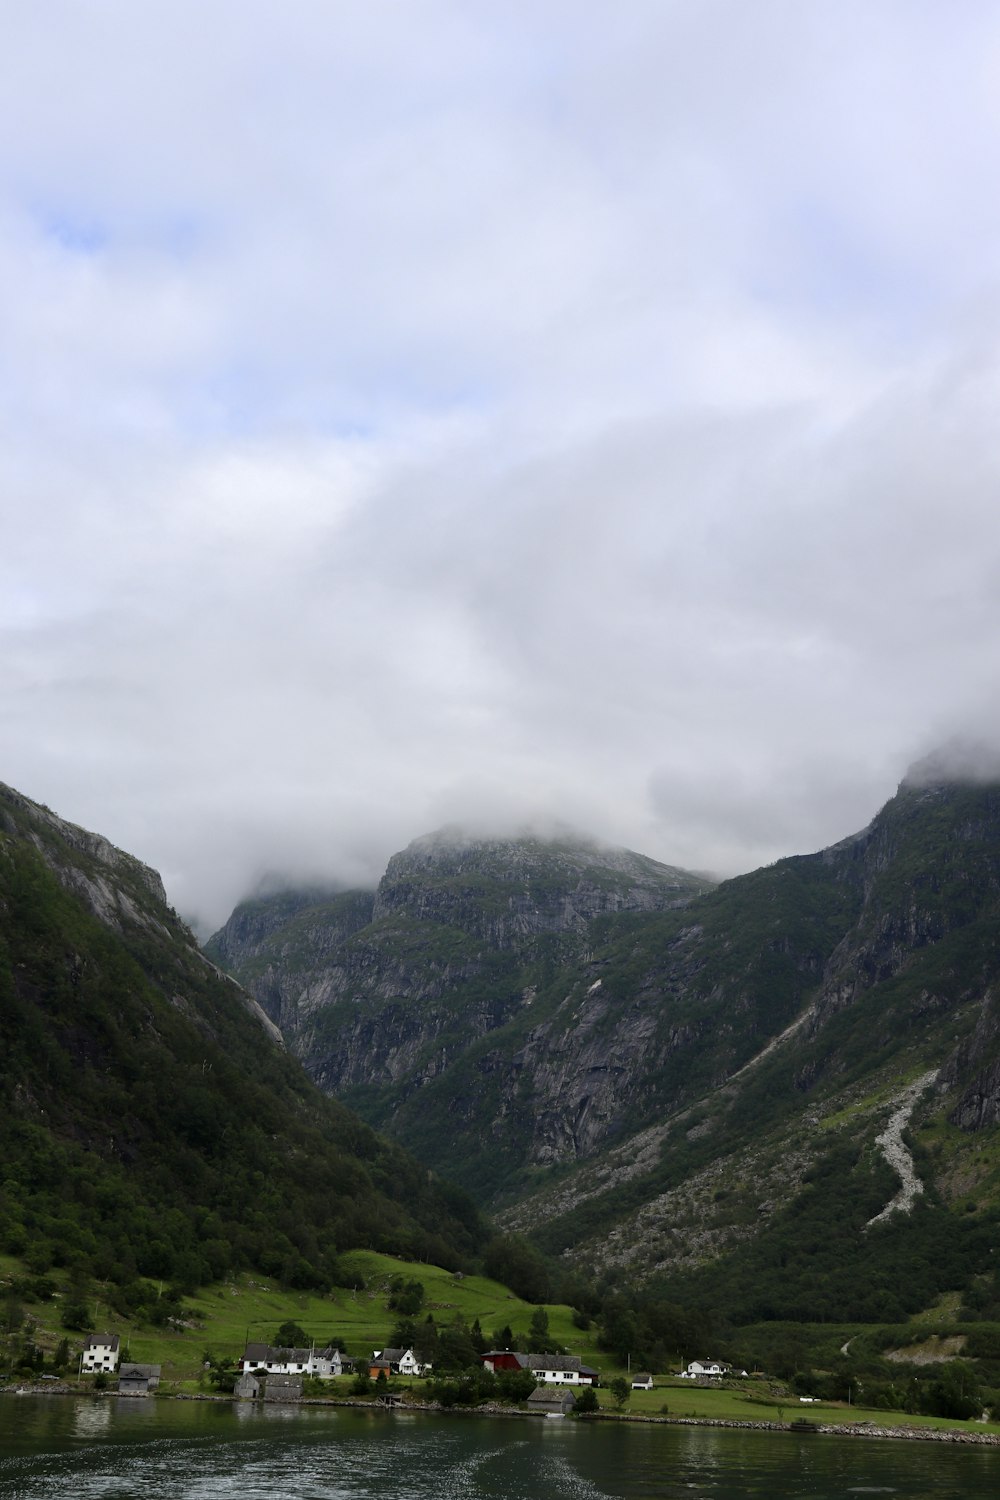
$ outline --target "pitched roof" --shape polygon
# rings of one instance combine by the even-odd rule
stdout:
[[[582,1373],[585,1369],[579,1357],[546,1353],[523,1356],[526,1362],[525,1367],[534,1371],[545,1370]]]
[[[542,1387],[537,1387],[530,1395],[527,1402],[528,1406],[557,1408],[564,1409],[573,1404],[573,1398],[568,1390]]]
[[[243,1358],[251,1361],[268,1363],[303,1364],[308,1362],[313,1351],[307,1348],[295,1348],[284,1346],[271,1346],[261,1342],[248,1342]],[[330,1351],[314,1351],[319,1354],[329,1354]]]
[[[84,1345],[85,1350],[97,1347],[110,1347],[113,1351],[118,1349],[120,1345],[120,1336],[109,1332],[95,1332],[87,1336]]]
[[[120,1365],[119,1372],[120,1378],[135,1378],[158,1379],[161,1374],[161,1364],[145,1364],[125,1362]]]

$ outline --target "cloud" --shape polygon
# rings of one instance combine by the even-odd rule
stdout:
[[[918,753],[981,720],[996,687],[1000,525],[996,517],[997,287],[1000,27],[993,6],[971,3],[957,17],[932,4],[634,3],[613,18],[599,5],[362,4],[69,5],[44,0],[1,21],[0,158],[0,468],[6,499],[0,551],[0,776],[160,866],[178,908],[212,925],[265,873],[371,883],[393,850],[436,823],[562,820],[674,862],[727,873],[836,839],[864,823]]]

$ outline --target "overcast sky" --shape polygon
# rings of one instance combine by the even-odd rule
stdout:
[[[373,882],[391,851],[445,820],[500,826],[555,818],[674,863],[729,874],[834,841],[867,822],[913,759],[954,732],[992,733],[1000,694],[1000,9],[993,0],[356,0],[0,0],[0,778],[159,867],[177,909],[210,928],[266,873]]]

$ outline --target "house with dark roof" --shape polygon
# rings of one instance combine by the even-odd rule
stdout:
[[[526,1405],[530,1412],[550,1417],[562,1418],[573,1409],[574,1398],[567,1390],[557,1391],[540,1385],[528,1398]]]
[[[81,1372],[88,1374],[113,1372],[118,1366],[120,1354],[120,1339],[118,1335],[107,1332],[96,1332],[88,1335],[84,1343],[81,1364]]]
[[[124,1362],[119,1366],[118,1393],[123,1395],[145,1396],[156,1389],[160,1383],[161,1365]]]
[[[375,1350],[369,1363],[369,1378],[377,1379],[381,1373],[387,1378],[394,1374],[419,1377],[430,1373],[432,1367],[430,1363],[421,1363],[416,1357],[413,1349],[387,1348],[380,1350]]]
[[[323,1349],[271,1346],[261,1342],[248,1342],[241,1363],[241,1372],[269,1375],[306,1375],[321,1378],[333,1378],[343,1373],[344,1361],[339,1350],[329,1347]]]

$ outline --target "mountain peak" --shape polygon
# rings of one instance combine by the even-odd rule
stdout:
[[[909,767],[901,783],[901,789],[923,789],[953,785],[985,785],[1000,782],[1000,748],[984,740],[956,737],[932,751]]]

